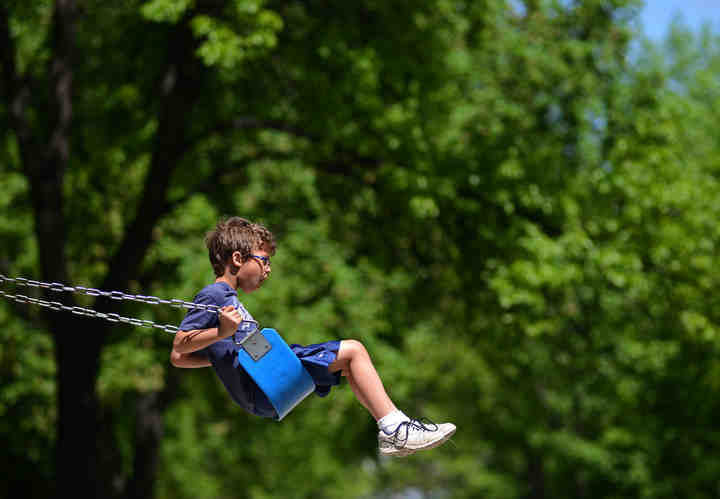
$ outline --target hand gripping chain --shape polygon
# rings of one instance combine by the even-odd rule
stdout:
[[[169,305],[176,308],[197,309],[215,313],[219,313],[220,307],[213,305],[198,304],[177,299],[163,299],[151,296],[133,295],[115,291],[106,291],[78,286],[70,286],[60,283],[48,283],[22,278],[12,278],[0,274],[0,284],[7,282],[20,286],[42,288],[57,292],[64,292],[79,293],[95,297],[100,296],[120,301],[133,301],[155,305]],[[55,311],[66,311],[78,315],[97,318],[116,323],[125,323],[133,326],[157,328],[169,333],[175,334],[178,330],[177,326],[156,324],[152,321],[126,317],[113,313],[103,313],[87,308],[76,306],[68,306],[58,302],[9,293],[0,290],[0,295],[18,303],[28,303],[45,307]]]

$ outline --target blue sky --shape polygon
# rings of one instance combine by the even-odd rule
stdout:
[[[667,28],[674,17],[680,13],[684,23],[695,29],[700,27],[705,21],[710,22],[715,32],[720,33],[720,0],[645,0],[645,6],[642,11],[640,20],[647,35],[652,39],[657,40],[665,36]]]

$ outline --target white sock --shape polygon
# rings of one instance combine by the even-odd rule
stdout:
[[[400,423],[411,420],[400,410],[396,410],[391,412],[377,421],[379,427],[384,433],[390,434],[394,432],[397,428]]]

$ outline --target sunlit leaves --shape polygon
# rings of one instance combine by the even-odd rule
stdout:
[[[273,48],[277,42],[276,32],[281,29],[283,24],[281,18],[276,14],[268,10],[261,10],[257,12],[257,4],[255,9],[238,9],[244,14],[237,24],[242,27],[239,31],[229,24],[212,17],[204,15],[199,15],[193,18],[191,25],[195,35],[203,40],[198,50],[198,54],[207,66],[217,66],[224,69],[238,69],[240,64],[246,59],[262,55],[269,49]],[[253,27],[248,30],[248,25]]]
[[[178,21],[183,14],[195,3],[194,0],[151,0],[144,4],[140,10],[143,16],[148,19],[157,22],[169,22],[173,23]]]

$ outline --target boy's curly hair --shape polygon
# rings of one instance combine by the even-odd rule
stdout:
[[[208,249],[210,262],[216,276],[223,276],[226,266],[230,261],[232,255],[236,250],[242,254],[242,261],[246,261],[254,250],[265,249],[271,255],[275,253],[276,247],[273,234],[263,225],[255,223],[243,218],[234,216],[219,221],[214,229],[206,234],[205,242]]]

